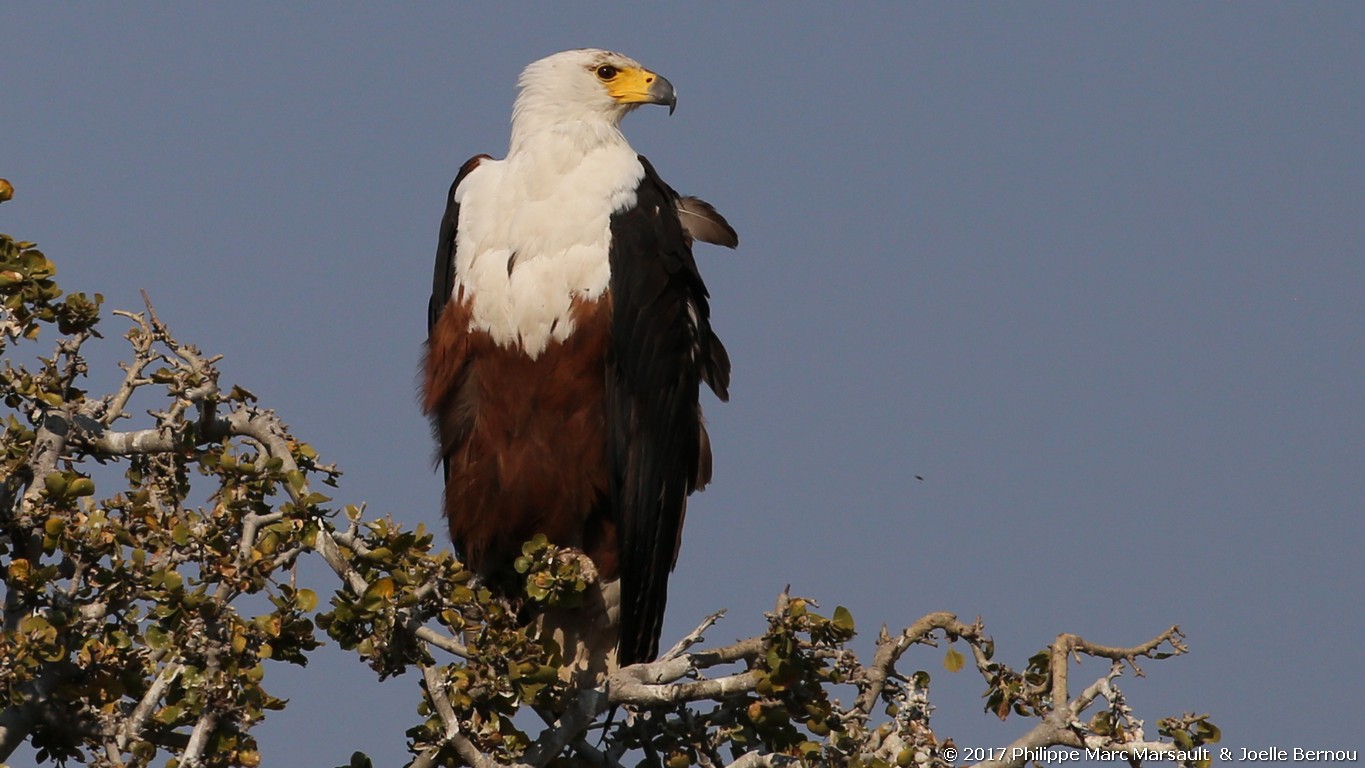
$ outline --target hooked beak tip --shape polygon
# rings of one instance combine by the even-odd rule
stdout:
[[[667,105],[670,116],[675,111],[677,103],[676,93],[671,83],[665,78],[661,76],[656,76],[649,90],[649,95],[654,103]]]

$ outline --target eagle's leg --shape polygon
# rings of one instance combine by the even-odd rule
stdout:
[[[617,656],[620,616],[620,579],[602,580],[596,565],[588,555],[574,548],[570,553],[578,561],[586,586],[581,605],[570,608],[566,607],[549,608],[542,612],[536,622],[541,637],[555,642],[562,652],[563,662],[559,674],[561,679],[576,687],[594,687],[601,684],[605,677],[618,669]]]

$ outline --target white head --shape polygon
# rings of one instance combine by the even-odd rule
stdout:
[[[620,54],[598,49],[578,49],[557,53],[532,63],[525,68],[518,81],[520,92],[513,107],[513,134],[526,134],[558,124],[574,121],[608,125],[615,128],[626,114],[642,104],[666,104],[672,112],[676,104],[674,90],[668,80],[644,68],[636,61]]]

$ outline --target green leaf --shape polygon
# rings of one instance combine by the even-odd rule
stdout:
[[[306,485],[306,479],[303,473],[298,470],[291,470],[285,474],[286,480],[291,488],[297,492],[301,491]]]
[[[184,703],[178,703],[161,709],[154,717],[154,720],[164,725],[168,725],[172,724],[178,720],[184,712],[186,707]]]
[[[304,588],[297,591],[295,597],[299,610],[306,612],[311,612],[318,606],[318,599],[317,595],[313,590]]]
[[[362,558],[368,562],[382,564],[391,564],[394,560],[394,554],[390,548],[381,546],[373,549],[366,553]]]
[[[161,650],[167,648],[170,643],[170,637],[168,633],[156,625],[148,627],[145,633],[145,637],[148,646],[154,650]]]
[[[1174,731],[1172,735],[1174,741],[1180,750],[1188,751],[1192,750],[1194,745],[1193,741],[1189,733],[1183,729]]]
[[[68,492],[71,496],[78,497],[94,495],[95,489],[95,483],[89,478],[83,477],[79,477],[70,482],[68,488]]]
[[[44,487],[48,494],[53,497],[59,497],[64,496],[68,486],[68,479],[64,473],[60,472],[54,472],[45,476],[44,481]]]
[[[368,610],[375,610],[391,599],[395,591],[395,584],[392,578],[385,577],[375,581],[366,589],[361,601],[362,607]]]
[[[242,387],[234,385],[227,395],[225,399],[246,403],[254,402],[258,399],[254,394]]]
[[[30,615],[20,620],[18,624],[19,630],[25,634],[36,635],[47,635],[52,629],[50,624],[45,618],[35,615]]]
[[[23,582],[27,581],[32,570],[30,560],[19,558],[12,561],[7,568],[8,576],[9,580],[13,582]]]
[[[945,656],[943,664],[948,671],[955,673],[960,671],[965,666],[965,657],[958,651],[954,647],[950,646]]]

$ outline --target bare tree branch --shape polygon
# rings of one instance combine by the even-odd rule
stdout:
[[[191,733],[189,741],[182,755],[180,764],[189,768],[199,768],[203,755],[208,743],[208,739],[216,726],[218,717],[216,712],[211,709],[206,709],[199,718]]]
[[[703,633],[725,616],[726,611],[722,609],[705,618],[694,630],[683,637],[671,648],[658,658],[662,661],[668,661],[681,655],[690,648],[704,640]]]
[[[164,666],[158,675],[126,720],[117,737],[115,745],[119,753],[127,751],[129,742],[137,738],[169,685],[180,673],[183,668],[178,662]]]
[[[940,612],[926,615],[892,638],[883,626],[881,630],[873,660],[866,670],[867,686],[860,692],[854,707],[869,717],[896,663],[910,646],[917,643],[928,642],[929,635],[936,630],[947,630],[954,634],[970,638],[980,637],[980,625],[967,626],[958,621],[955,614]]]

